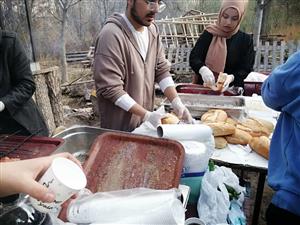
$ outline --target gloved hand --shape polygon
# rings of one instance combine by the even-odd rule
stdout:
[[[215,84],[215,78],[213,73],[208,67],[204,66],[202,66],[199,71],[200,75],[201,74],[203,82],[204,82],[204,86],[214,86]]]
[[[226,79],[223,85],[223,87],[221,91],[221,92],[225,92],[229,87],[229,86],[234,80],[234,76],[232,75],[227,75]]]
[[[183,104],[181,101],[181,100],[178,96],[174,98],[171,103],[175,113],[178,117],[178,118],[183,120],[188,123],[194,123],[194,121],[189,111]]]
[[[1,100],[0,103],[0,112],[2,112],[5,108],[5,106],[3,102]]]
[[[146,113],[143,118],[143,122],[147,122],[146,121],[150,123],[156,130],[157,126],[161,124],[161,118],[162,118],[164,114],[154,111],[153,112],[147,111],[146,112]]]

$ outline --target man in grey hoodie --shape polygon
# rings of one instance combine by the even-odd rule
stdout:
[[[189,123],[193,121],[188,109],[183,105],[176,91],[174,83],[170,73],[170,66],[165,57],[162,45],[159,36],[158,29],[154,23],[155,15],[164,9],[165,5],[162,1],[138,0],[127,0],[127,5],[125,14],[120,14],[116,13],[109,17],[102,29],[97,39],[95,47],[94,76],[97,92],[97,96],[101,121],[101,127],[106,128],[127,131],[132,131],[144,121],[148,121],[156,128],[160,120],[163,115],[153,110],[154,106],[155,91],[154,84],[158,83],[165,96],[169,99],[175,112],[179,118]]]

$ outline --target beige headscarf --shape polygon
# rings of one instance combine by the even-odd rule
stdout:
[[[248,0],[223,0],[219,13],[217,23],[213,25],[208,26],[206,30],[214,35],[213,37],[206,56],[205,64],[214,72],[218,74],[220,72],[224,72],[225,65],[227,53],[226,39],[229,38],[238,32],[239,28],[245,12],[247,6]],[[229,8],[233,8],[237,10],[239,15],[239,22],[235,29],[229,32],[225,32],[220,25],[221,18],[224,11]]]

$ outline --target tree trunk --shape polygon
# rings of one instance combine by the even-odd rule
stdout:
[[[36,84],[36,90],[34,96],[36,103],[43,115],[46,123],[49,129],[50,135],[54,131],[56,127],[64,125],[63,112],[62,100],[59,75],[58,73],[59,69],[58,67],[55,67],[33,72],[33,76]]]
[[[0,4],[0,29],[5,30],[4,23],[4,17],[3,13],[2,4]]]
[[[257,0],[256,11],[256,18],[257,18],[254,29],[254,45],[257,46],[259,45],[259,43],[261,31],[262,22],[264,10],[263,6],[265,1],[263,0]]]
[[[61,69],[62,83],[64,83],[68,82],[67,67],[66,56],[65,39],[65,28],[67,16],[67,10],[65,9],[63,9],[63,16],[61,24],[61,31],[60,40],[61,48],[60,55]]]
[[[48,94],[54,118],[54,120],[56,127],[62,126],[64,125],[63,112],[62,97],[61,92],[61,88],[59,76],[59,68],[57,67],[53,67],[49,73],[45,75],[46,82],[48,89]]]
[[[265,3],[264,7],[264,11],[262,20],[261,33],[262,34],[268,34],[269,32],[268,24],[267,21],[268,21],[271,8],[272,1],[270,0],[269,0]]]
[[[34,74],[34,79],[36,84],[35,99],[36,103],[44,117],[46,123],[48,127],[50,134],[56,128],[54,120],[54,117],[52,112],[52,108],[49,100],[48,93],[48,88],[46,83],[44,74],[39,71],[38,73]]]

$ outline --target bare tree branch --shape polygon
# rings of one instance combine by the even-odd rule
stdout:
[[[83,0],[78,0],[73,3],[70,3],[69,7],[67,8],[69,8],[77,4]]]
[[[60,18],[52,12],[50,8],[48,8],[49,15],[50,13],[53,17],[55,19],[61,23],[62,21],[62,19]]]

